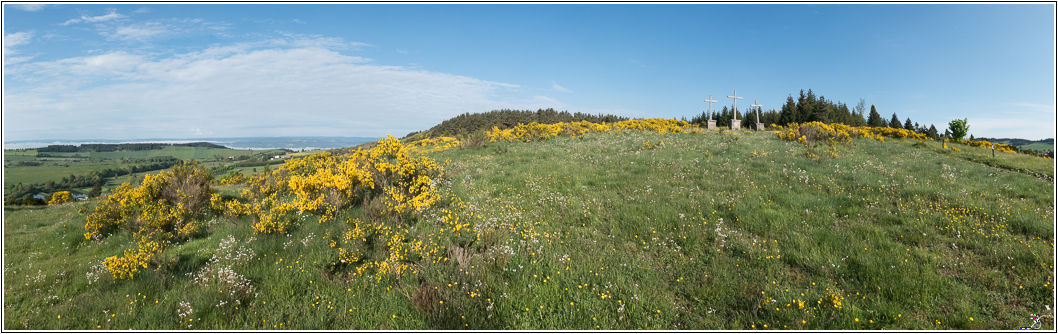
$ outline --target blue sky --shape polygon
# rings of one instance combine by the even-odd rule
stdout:
[[[632,117],[689,118],[709,108],[703,100],[712,95],[717,109],[732,102],[725,97],[738,89],[740,111],[756,100],[766,109],[778,109],[789,94],[796,98],[801,88],[854,107],[861,97],[888,119],[891,115],[944,129],[952,118],[967,118],[974,136],[1037,139],[1055,137],[1055,7],[1051,4],[942,4],[814,5],[792,4],[649,4],[645,5],[515,4],[485,5],[415,4],[70,4],[3,5],[3,141],[59,139],[106,139],[295,136],[402,136],[459,114],[493,110],[553,108],[573,112],[617,114]]]

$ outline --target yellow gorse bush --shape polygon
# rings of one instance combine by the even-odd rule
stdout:
[[[199,224],[193,219],[199,208],[212,204],[212,197],[205,197],[213,194],[210,184],[213,176],[193,162],[176,166],[155,176],[147,175],[139,187],[134,188],[126,182],[116,189],[113,194],[98,204],[87,216],[84,236],[88,239],[100,240],[115,229],[125,229],[131,231],[137,243],[137,250],[127,249],[122,256],[110,256],[102,262],[116,278],[131,279],[140,267],[146,268],[152,257],[175,239],[187,238],[197,232]]]
[[[444,151],[450,149],[459,147],[460,141],[452,137],[438,137],[434,138],[428,138],[408,143],[405,145],[410,153],[421,155],[431,153]]]
[[[807,123],[793,123],[786,126],[775,126],[777,135],[781,138],[787,140],[795,140],[807,146],[812,142],[821,141],[832,143],[848,142],[852,137],[869,138],[884,141],[885,137],[915,139],[927,139],[926,134],[920,134],[910,130],[885,127],[854,127],[838,123],[828,124],[817,122],[809,122]]]
[[[409,146],[404,145],[390,135],[369,150],[360,149],[348,154],[322,152],[303,158],[289,160],[284,167],[269,174],[257,176],[250,180],[254,202],[249,211],[255,216],[254,229],[260,233],[283,232],[287,225],[285,215],[290,212],[311,212],[321,215],[321,223],[333,219],[339,211],[361,201],[365,202],[375,195],[381,195],[386,211],[402,215],[419,211],[435,203],[439,198],[435,191],[436,179],[441,176],[441,167],[428,157],[416,157]],[[427,145],[436,144],[441,146],[458,144],[454,139],[425,140]],[[234,205],[224,213],[241,213],[246,211]]]
[[[61,191],[53,194],[51,198],[48,203],[49,205],[56,204],[60,204],[68,202],[72,200],[72,198],[69,191]]]
[[[331,240],[330,247],[338,249],[338,262],[343,266],[354,265],[355,275],[363,276],[367,273],[373,272],[383,275],[392,275],[399,278],[407,273],[416,273],[414,261],[436,255],[437,251],[426,249],[421,239],[411,242],[407,241],[408,230],[398,226],[392,226],[384,222],[367,223],[356,219],[347,221],[347,226],[337,240]],[[384,257],[372,260],[367,259],[368,254],[373,252],[369,245],[379,248]]]
[[[687,132],[696,127],[685,121],[669,119],[652,118],[648,119],[630,120],[612,123],[594,123],[585,121],[573,122],[564,122],[552,124],[540,124],[535,122],[527,124],[521,124],[509,129],[500,129],[494,126],[492,130],[487,131],[486,135],[490,142],[504,141],[508,142],[521,141],[525,142],[537,140],[546,140],[560,135],[567,135],[571,137],[579,136],[591,132],[649,131],[660,133],[678,133]]]

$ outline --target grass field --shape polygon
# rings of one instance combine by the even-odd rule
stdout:
[[[1034,144],[1024,145],[1019,148],[1025,149],[1041,151],[1054,151],[1054,145],[1045,144],[1041,143],[1032,143]]]
[[[495,143],[483,148],[451,150],[430,155],[445,164],[447,177],[440,187],[449,199],[402,223],[407,243],[432,237],[447,246],[448,261],[416,263],[417,272],[400,278],[389,275],[355,276],[335,265],[336,250],[327,243],[352,219],[370,220],[359,206],[340,214],[336,222],[318,223],[318,216],[302,215],[288,234],[253,234],[249,219],[214,218],[206,232],[166,250],[161,261],[132,280],[116,280],[97,265],[106,256],[118,255],[133,242],[129,233],[120,232],[99,242],[84,240],[84,216],[77,211],[94,203],[79,203],[39,208],[5,208],[5,329],[612,329],[927,329],[1015,329],[1032,324],[1032,314],[1051,314],[1054,307],[1054,196],[1052,160],[989,151],[960,145],[958,152],[931,142],[859,139],[832,148],[838,158],[806,158],[804,145],[780,140],[771,132],[725,134],[603,134],[530,143]],[[203,285],[196,274],[229,269],[242,297],[235,304],[231,285]],[[441,234],[441,216],[454,216],[474,227],[467,234]],[[241,186],[223,186],[220,194],[238,198]],[[1041,328],[1053,330],[1053,317],[1046,317]]]
[[[51,180],[56,181],[71,174],[82,175],[88,172],[102,170],[107,168],[116,169],[138,164],[125,162],[121,159],[139,159],[169,156],[184,160],[199,160],[212,166],[217,166],[231,161],[226,159],[231,156],[250,155],[260,155],[271,156],[283,154],[283,150],[246,150],[216,149],[193,147],[168,147],[158,150],[103,152],[54,153],[48,152],[53,157],[46,157],[36,158],[36,150],[18,151],[4,151],[4,164],[11,162],[30,161],[40,162],[41,166],[4,166],[4,188],[18,184],[41,183]],[[214,161],[214,156],[219,156],[223,159]],[[116,183],[112,180],[108,180],[107,184]],[[142,177],[143,173],[137,173]]]

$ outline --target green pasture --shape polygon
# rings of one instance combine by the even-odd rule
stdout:
[[[1054,145],[1047,144],[1041,143],[1034,143],[1032,144],[1020,146],[1020,148],[1025,149],[1041,151],[1054,151]]]
[[[326,224],[311,214],[297,215],[294,228],[286,234],[253,234],[250,218],[202,218],[208,228],[192,239],[168,247],[157,262],[130,280],[116,280],[98,265],[102,259],[136,247],[128,230],[98,241],[85,240],[81,209],[95,206],[95,201],[37,208],[5,207],[4,330],[195,330],[423,330],[755,330],[791,329],[808,330],[1010,330],[1032,325],[1031,314],[1046,314],[1040,329],[1053,330],[1054,288],[1054,190],[1043,169],[1053,160],[1010,154],[991,155],[962,145],[959,153],[929,141],[855,139],[849,144],[813,145],[814,158],[807,157],[805,145],[780,140],[771,132],[724,132],[701,134],[598,134],[528,143],[493,143],[485,147],[433,153],[429,156],[445,165],[446,177],[438,184],[447,199],[403,222],[407,246],[440,230],[439,216],[451,214],[474,226],[467,236],[445,239],[447,260],[435,264],[407,258],[418,270],[401,277],[378,275],[352,276],[347,268],[335,264],[338,252],[327,243],[353,219],[370,220],[362,207],[353,207]],[[195,276],[211,268],[228,268],[234,280],[245,279],[252,293],[234,303],[224,286],[195,284]],[[221,186],[217,191],[225,198],[239,198],[244,186]]]

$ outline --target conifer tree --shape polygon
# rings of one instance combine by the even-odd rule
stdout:
[[[935,126],[932,123],[927,133],[930,138],[937,139],[938,137],[938,131]]]
[[[871,105],[870,112],[867,122],[867,125],[873,127],[881,127],[885,126],[885,122],[881,118],[874,105]]]
[[[899,129],[903,128],[896,114],[897,113],[894,113],[888,125],[890,128],[894,128]]]
[[[902,127],[906,130],[913,131],[915,130],[914,126],[911,121],[910,118],[907,118],[904,124],[904,127]]]
[[[796,113],[797,111],[795,102],[792,97],[788,95],[786,102],[782,107],[780,112],[781,116],[781,120],[779,124],[785,126],[791,123],[797,122],[796,117]]]

